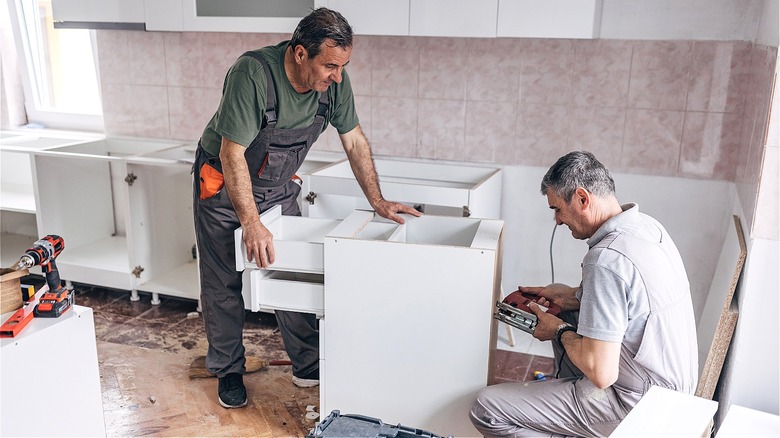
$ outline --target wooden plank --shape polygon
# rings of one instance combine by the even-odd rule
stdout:
[[[700,378],[695,395],[709,399],[713,397],[738,318],[738,310],[732,300],[746,257],[746,247],[745,240],[739,217],[734,215],[734,226],[727,234],[707,300],[697,331],[699,351]],[[707,351],[706,357],[703,358],[703,351]]]

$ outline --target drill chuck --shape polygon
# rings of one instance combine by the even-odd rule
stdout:
[[[17,263],[18,269],[28,269],[36,265],[36,261],[34,257],[29,254],[24,254]]]

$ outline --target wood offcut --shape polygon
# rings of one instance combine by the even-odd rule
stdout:
[[[745,262],[747,252],[744,235],[739,217],[733,216],[734,226],[730,228],[725,240],[719,259],[715,274],[697,332],[699,347],[699,359],[700,367],[703,362],[695,395],[703,398],[712,399],[716,388],[730,343],[737,323],[738,313],[736,302],[733,302],[733,296]],[[706,359],[702,359],[706,351]]]

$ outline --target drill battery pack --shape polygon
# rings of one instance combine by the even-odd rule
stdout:
[[[339,410],[334,410],[305,437],[308,438],[333,437],[345,438],[350,437],[375,438],[384,437],[411,438],[443,438],[430,432],[401,425],[389,425],[384,423],[378,419],[361,415],[347,414],[341,415]]]
[[[43,294],[34,309],[34,317],[50,317],[57,318],[72,307],[74,303],[74,293],[63,286],[54,291],[49,291]]]

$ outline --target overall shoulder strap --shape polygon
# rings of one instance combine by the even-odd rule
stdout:
[[[261,64],[264,70],[267,84],[266,101],[266,105],[264,119],[264,125],[273,127],[277,123],[276,104],[276,96],[275,89],[269,67],[268,67],[267,63],[259,53],[251,51],[248,51],[241,55],[253,58]]]

